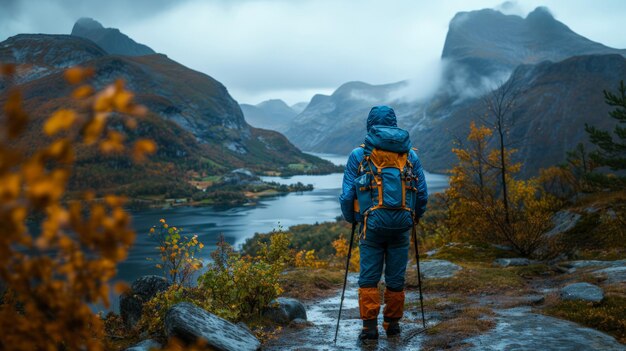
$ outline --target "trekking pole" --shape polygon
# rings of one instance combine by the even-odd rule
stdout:
[[[424,330],[426,328],[425,319],[423,300],[422,288],[421,277],[419,257],[418,243],[417,240],[416,228],[417,222],[414,223],[412,231],[416,256],[417,274],[419,293],[421,311],[423,326]]]
[[[339,310],[334,340],[334,344],[336,344],[338,333],[339,328],[340,320],[346,287],[350,261],[354,235],[356,227],[356,223],[352,223],[352,230],[350,240],[348,253],[345,273],[342,293],[341,297]]]

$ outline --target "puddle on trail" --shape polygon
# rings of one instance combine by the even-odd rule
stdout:
[[[402,336],[387,339],[382,328],[382,312],[379,318],[379,329],[380,337],[378,341],[362,344],[358,342],[358,335],[361,329],[362,323],[359,317],[357,290],[357,274],[351,274],[348,278],[348,285],[346,290],[337,344],[333,343],[334,336],[340,300],[341,291],[331,297],[307,304],[307,319],[314,324],[303,329],[295,329],[286,327],[280,338],[264,345],[264,350],[377,350],[419,350],[423,335],[418,335],[408,340],[404,340],[405,337],[422,329],[421,316],[415,311],[406,311],[402,323]]]

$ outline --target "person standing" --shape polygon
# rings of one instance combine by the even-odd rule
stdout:
[[[378,285],[384,269],[385,282],[383,320],[383,327],[388,337],[399,335],[401,331],[399,322],[403,315],[405,295],[404,288],[411,229],[423,215],[426,210],[428,194],[422,166],[415,149],[411,148],[411,144],[408,132],[397,127],[397,120],[394,110],[387,106],[374,106],[367,117],[367,134],[364,144],[354,149],[349,156],[343,176],[342,193],[339,198],[344,219],[351,223],[359,223],[360,268],[358,297],[360,316],[364,324],[358,339],[365,340],[378,340],[378,317],[381,304]]]

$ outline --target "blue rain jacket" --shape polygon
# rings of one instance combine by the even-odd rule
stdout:
[[[364,150],[361,146],[353,150],[349,156],[345,169],[343,178],[342,193],[339,198],[344,219],[351,223],[362,222],[363,218],[359,213],[354,211],[354,201],[356,197],[355,189],[353,185],[356,178],[362,174],[358,174],[358,167],[364,157]],[[410,150],[408,158],[413,166],[413,174],[418,175],[418,192],[414,210],[417,218],[421,218],[426,210],[428,195],[427,187],[424,176],[423,168],[415,150]],[[394,110],[389,107],[385,106],[377,106],[372,108],[368,116],[367,123],[368,133],[372,127],[376,125],[397,127],[397,121]]]

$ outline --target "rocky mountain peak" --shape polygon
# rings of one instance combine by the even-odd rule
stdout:
[[[91,18],[81,18],[74,24],[71,35],[88,39],[96,43],[108,53],[112,54],[130,56],[139,56],[155,54],[153,50],[147,46],[136,42],[116,28],[106,28],[99,22]]]
[[[72,30],[71,35],[80,36],[84,36],[84,33],[93,30],[100,30],[104,29],[101,23],[91,18],[83,17],[79,19],[74,25]]]

